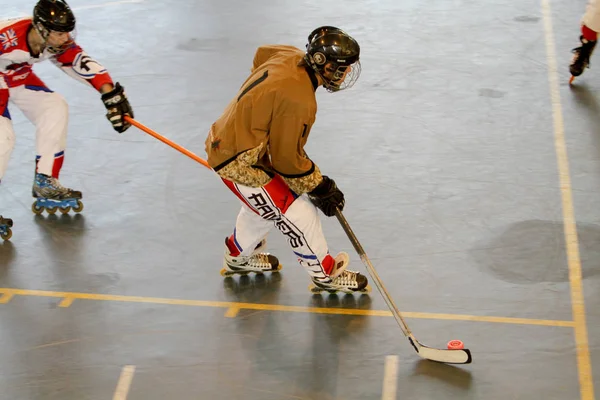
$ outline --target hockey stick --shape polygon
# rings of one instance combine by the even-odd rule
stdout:
[[[347,221],[340,210],[336,208],[336,216],[367,269],[401,329],[420,357],[433,361],[451,364],[468,364],[472,362],[472,358],[470,350],[466,349],[439,349],[426,346],[420,343],[415,337],[404,320],[375,270],[361,245],[350,227]]]
[[[203,159],[199,157],[190,151],[168,139],[149,128],[132,118],[126,115],[124,119],[132,125],[147,133],[166,144],[181,152],[196,161],[203,165],[209,169],[212,169],[208,163]]]
[[[383,284],[358,240],[349,225],[339,208],[336,212],[336,216],[361,259],[365,265],[375,284],[383,297],[404,334],[417,352],[420,357],[433,361],[452,364],[466,364],[471,363],[472,359],[470,350],[466,349],[442,349],[432,348],[424,345],[419,342],[412,333],[400,313]],[[135,120],[128,116],[124,116],[126,121],[191,158],[209,169],[213,170],[206,161],[188,150],[166,138]]]

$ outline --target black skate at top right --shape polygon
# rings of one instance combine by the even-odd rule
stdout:
[[[572,50],[572,53],[574,53],[569,69],[572,76],[571,77],[569,83],[572,83],[575,77],[579,76],[583,73],[586,68],[589,68],[590,64],[590,58],[593,52],[597,42],[585,39],[582,34],[580,37],[581,46],[577,47]]]

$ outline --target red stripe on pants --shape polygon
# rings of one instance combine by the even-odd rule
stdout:
[[[596,41],[597,39],[597,32],[596,32],[585,25],[582,25],[581,31],[584,38],[589,41]]]
[[[47,85],[38,77],[35,73],[31,72],[24,82],[25,85],[37,86],[42,87],[48,89]]]
[[[276,175],[270,182],[263,187],[275,204],[281,211],[283,213],[285,213],[296,197],[285,182],[280,176]],[[253,211],[258,214],[258,213],[237,190],[233,182],[222,178],[226,186],[242,201]]]
[[[9,96],[9,90],[5,89],[0,89],[0,115],[4,114],[8,106]]]
[[[60,172],[62,168],[64,160],[64,154],[58,157],[55,157],[53,166],[52,171],[52,176],[56,179],[60,178],[59,177]]]
[[[61,156],[55,157],[53,162],[52,169],[52,177],[56,179],[58,179],[64,162],[64,152]],[[35,170],[37,174],[38,170],[39,159],[36,159],[35,164],[36,162],[36,166]]]

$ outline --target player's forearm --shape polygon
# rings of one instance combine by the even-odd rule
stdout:
[[[102,85],[99,90],[102,94],[106,93],[114,89],[114,85],[110,83],[106,83]]]

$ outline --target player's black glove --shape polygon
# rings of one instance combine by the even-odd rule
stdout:
[[[131,126],[123,117],[128,114],[132,118],[134,118],[134,114],[126,95],[123,87],[117,82],[113,89],[109,92],[102,94],[101,98],[107,110],[106,116],[113,126],[113,127],[117,132],[121,133],[125,131]]]
[[[308,193],[308,195],[313,204],[321,210],[326,216],[330,217],[335,215],[336,207],[342,212],[345,202],[343,193],[338,188],[333,180],[326,176],[323,176],[322,182],[314,189]]]

